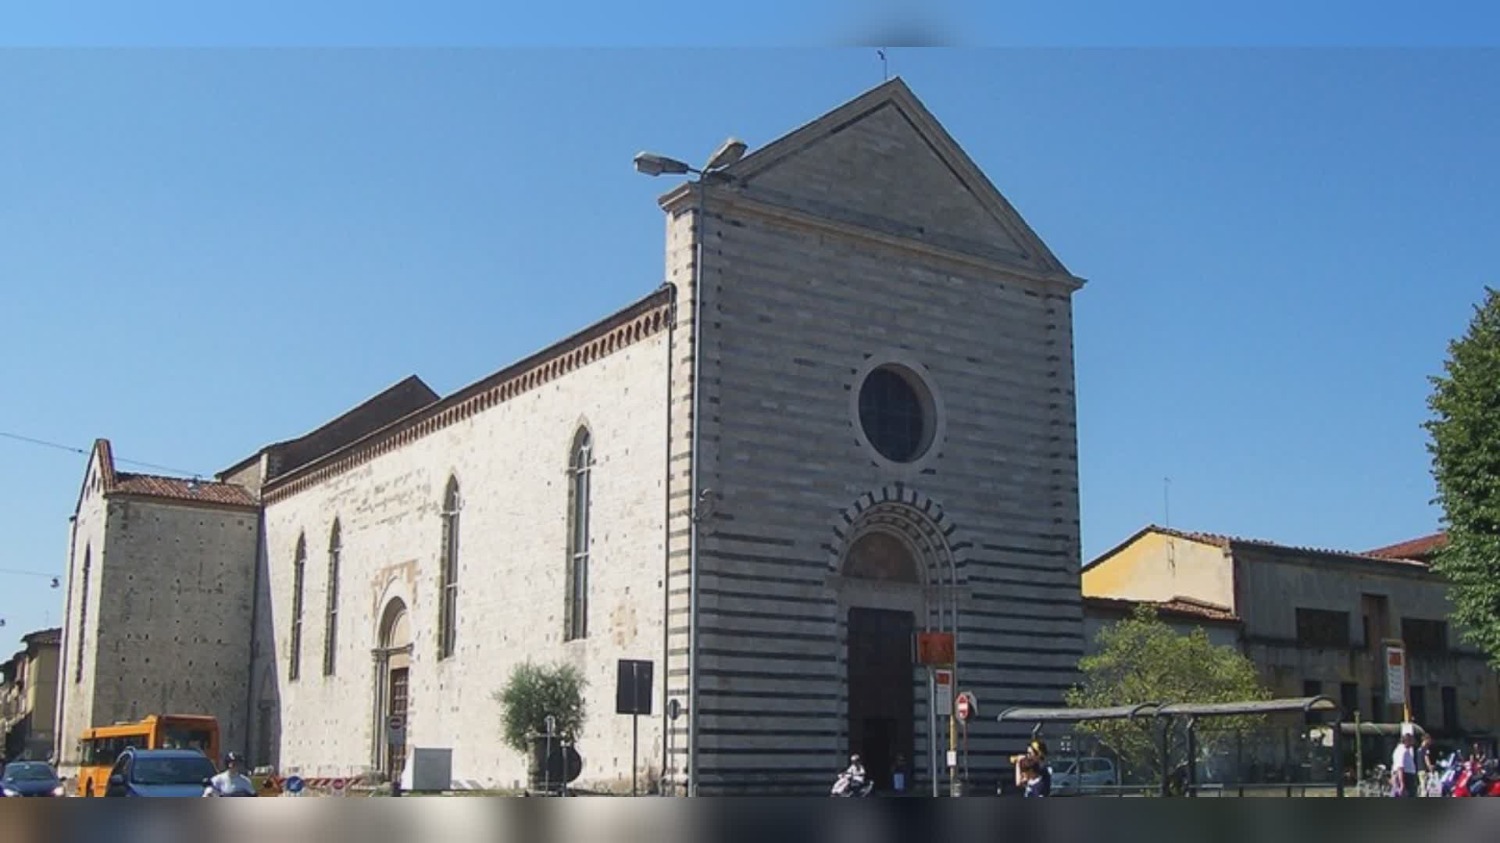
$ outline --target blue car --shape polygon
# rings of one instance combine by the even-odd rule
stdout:
[[[64,787],[55,770],[46,762],[16,761],[5,767],[3,776],[0,776],[0,795],[10,798],[19,797],[63,797]]]
[[[207,783],[217,772],[214,763],[201,752],[193,750],[148,750],[128,749],[121,753],[110,773],[104,795],[110,797],[202,797]]]

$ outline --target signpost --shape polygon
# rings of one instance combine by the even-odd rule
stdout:
[[[949,718],[949,756],[951,760],[954,749],[954,729],[953,712],[954,672],[953,667],[956,663],[956,638],[953,632],[923,631],[916,634],[916,661],[929,669],[929,768],[932,778],[932,796],[940,796],[938,752],[938,715],[940,711]],[[950,763],[950,780],[955,766]]]
[[[1402,706],[1403,722],[1410,722],[1411,716],[1408,695],[1406,664],[1404,643],[1396,639],[1388,639],[1385,643],[1386,699],[1392,704],[1398,703]]]
[[[633,737],[632,754],[632,796],[638,795],[638,727],[639,715],[644,714],[649,716],[652,712],[652,686],[653,662],[649,661],[622,659],[617,663],[617,714],[630,714],[632,718]]]
[[[964,691],[958,695],[956,703],[956,713],[958,721],[962,724],[962,751],[964,779],[967,783],[969,770],[968,765],[968,721],[978,714],[978,699],[972,692]]]

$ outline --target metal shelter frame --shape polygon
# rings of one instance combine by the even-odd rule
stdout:
[[[1089,709],[1075,708],[1036,708],[1014,707],[1004,710],[998,717],[999,722],[1034,721],[1033,735],[1039,732],[1044,723],[1076,723],[1085,721],[1134,719],[1148,716],[1161,725],[1159,733],[1165,758],[1171,723],[1175,719],[1185,719],[1189,756],[1187,791],[1194,794],[1196,785],[1196,765],[1191,762],[1197,748],[1196,727],[1200,719],[1217,717],[1292,714],[1332,713],[1334,717],[1332,732],[1334,758],[1341,758],[1342,738],[1350,724],[1343,723],[1341,706],[1330,697],[1317,696],[1225,703],[1177,703],[1173,704],[1145,703],[1136,705]],[[1160,795],[1170,796],[1172,770],[1163,769]],[[1345,795],[1343,777],[1335,770],[1335,785],[1338,798]]]
[[[1287,714],[1333,713],[1332,750],[1334,759],[1341,758],[1342,712],[1340,705],[1330,697],[1317,696],[1231,703],[1214,703],[1204,704],[1182,703],[1163,706],[1155,712],[1160,719],[1185,718],[1187,727],[1188,779],[1186,783],[1188,794],[1196,794],[1196,766],[1192,761],[1197,749],[1196,725],[1201,718]],[[1337,768],[1334,772],[1336,796],[1344,797],[1344,784],[1342,776]],[[1169,795],[1170,772],[1163,772],[1162,796]],[[1163,729],[1163,747],[1165,751],[1168,730]]]

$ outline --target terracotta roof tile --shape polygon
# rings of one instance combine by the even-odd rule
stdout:
[[[1426,561],[1438,550],[1447,545],[1447,532],[1437,532],[1423,537],[1368,551],[1366,555],[1376,557],[1393,559]]]
[[[1259,539],[1211,533],[1184,531],[1154,525],[1148,529],[1162,534],[1214,545],[1228,549],[1237,544],[1314,554],[1347,558],[1354,560],[1411,565],[1427,567],[1425,563],[1415,559],[1401,557],[1376,555],[1372,553],[1362,553],[1326,548],[1290,545]]]
[[[255,508],[259,504],[246,488],[233,484],[142,474],[116,473],[111,492],[210,504],[250,508]]]
[[[1166,601],[1148,601],[1089,596],[1084,598],[1085,605],[1101,609],[1113,609],[1128,613],[1139,605],[1151,605],[1161,614],[1166,616],[1190,618],[1221,623],[1238,623],[1241,619],[1228,607],[1179,596]]]

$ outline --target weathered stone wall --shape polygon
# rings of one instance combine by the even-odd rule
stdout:
[[[376,677],[371,655],[386,604],[398,596],[408,607],[413,631],[407,745],[452,748],[455,780],[509,787],[524,780],[524,759],[500,743],[500,706],[491,698],[522,660],[571,662],[586,674],[589,720],[580,741],[585,783],[629,785],[631,758],[631,719],[613,714],[617,659],[651,659],[662,670],[667,332],[663,330],[462,418],[295,493],[269,496],[265,517],[267,578],[258,626],[257,703],[275,707],[265,721],[274,729],[280,769],[310,775],[340,775],[365,769],[374,762]],[[593,443],[589,637],[564,643],[569,451],[580,424],[589,426]],[[441,505],[450,475],[461,488],[456,654],[438,659]],[[323,675],[329,534],[337,518],[342,538],[336,663],[333,675]],[[307,544],[300,679],[288,679],[294,555],[299,535]],[[640,768],[660,767],[660,717],[641,722]]]
[[[1305,681],[1321,682],[1323,694],[1339,700],[1343,683],[1356,683],[1358,703],[1363,719],[1393,719],[1397,710],[1371,711],[1371,692],[1384,695],[1383,638],[1401,636],[1403,618],[1446,622],[1453,610],[1443,580],[1425,569],[1396,562],[1365,561],[1350,557],[1318,557],[1288,549],[1259,548],[1236,544],[1234,555],[1241,596],[1240,613],[1246,622],[1246,652],[1260,668],[1266,681],[1280,694],[1301,696]],[[1441,652],[1411,652],[1408,684],[1423,688],[1426,728],[1443,729],[1442,687],[1454,688],[1457,697],[1459,725],[1468,730],[1493,729],[1500,721],[1500,683],[1480,651],[1462,640],[1461,632],[1449,622],[1447,649]],[[1320,648],[1298,639],[1297,608],[1347,612],[1349,648]],[[1363,594],[1388,598],[1389,629],[1371,629],[1367,642],[1361,600]]]
[[[94,713],[95,687],[94,672],[98,659],[102,571],[106,558],[107,513],[99,462],[96,456],[89,463],[68,541],[69,554],[64,594],[63,636],[59,670],[57,751],[60,765],[73,766],[78,760],[78,740],[83,730],[95,724]],[[88,576],[84,574],[87,559]]]
[[[765,180],[710,189],[705,236],[704,425],[699,467],[714,508],[704,523],[700,561],[701,593],[700,786],[704,792],[752,789],[817,791],[848,758],[845,619],[850,605],[902,604],[901,593],[859,595],[836,579],[850,520],[879,505],[920,513],[959,571],[959,685],[975,692],[990,714],[1012,704],[1058,704],[1083,652],[1070,284],[1050,279],[1034,266],[994,264],[1014,246],[994,218],[986,216],[903,113],[847,126],[774,164]],[[907,467],[879,458],[859,431],[855,396],[865,373],[887,361],[921,372],[934,392],[936,435],[929,456]],[[970,732],[969,751],[974,777],[991,787],[1025,733],[982,716]],[[673,208],[668,254],[669,280],[691,280],[694,194],[686,191]],[[926,673],[914,671],[917,732],[911,756],[926,777]],[[674,537],[687,530],[686,477],[674,477]],[[919,594],[918,628],[939,623],[937,600]],[[986,236],[992,246],[965,260],[948,251]],[[684,604],[674,601],[673,630],[686,629]],[[673,555],[686,566],[685,541],[676,541]],[[686,636],[673,636],[673,653],[686,652]]]
[[[251,588],[258,527],[257,514],[251,510],[188,506],[142,498],[111,497],[108,502],[107,558],[99,568],[103,600],[98,613],[99,632],[92,674],[94,685],[93,724],[136,720],[151,714],[209,714],[219,719],[223,747],[241,747],[246,735],[246,686],[251,624]]]

